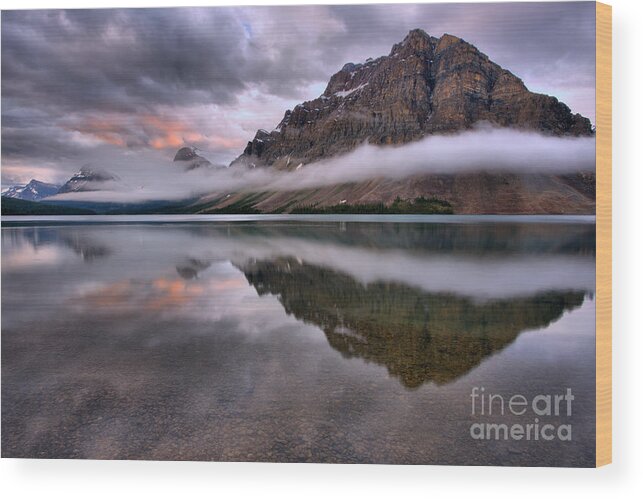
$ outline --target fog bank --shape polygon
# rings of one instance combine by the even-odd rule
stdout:
[[[306,165],[292,171],[278,171],[271,168],[244,169],[239,167],[227,168],[198,169],[186,172],[180,163],[156,159],[140,159],[130,155],[120,158],[103,158],[99,166],[117,174],[121,179],[120,183],[107,185],[100,191],[59,195],[52,199],[115,202],[137,202],[157,200],[176,200],[216,193],[221,194],[258,191],[288,191],[370,180],[374,178],[402,179],[409,176],[427,174],[450,174],[483,171],[489,172],[558,174],[582,171],[595,171],[595,137],[568,138],[550,137],[535,133],[503,129],[480,128],[455,135],[435,135],[403,146],[380,146],[364,144],[348,154]]]

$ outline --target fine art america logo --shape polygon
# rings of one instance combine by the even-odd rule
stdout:
[[[541,394],[529,397],[519,394],[515,394],[508,397],[500,394],[493,394],[485,393],[485,387],[473,387],[470,395],[471,399],[471,414],[473,418],[483,417],[494,422],[474,422],[470,427],[470,434],[473,439],[480,440],[519,440],[572,441],[572,425],[568,423],[560,424],[560,420],[564,421],[572,416],[572,403],[574,399],[571,388],[567,388],[565,394]],[[521,422],[511,423],[502,422],[502,417],[520,418]]]

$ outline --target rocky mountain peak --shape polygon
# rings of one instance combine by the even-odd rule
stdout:
[[[462,39],[453,35],[448,34],[444,33],[440,38],[437,43],[436,52],[440,52],[454,45],[461,44],[465,44],[472,47],[474,46],[469,44]]]
[[[431,36],[421,29],[412,29],[407,35],[402,42],[394,45],[389,55],[390,56],[394,56],[394,54],[402,55],[419,54],[425,54],[430,55],[434,52],[437,39]]]
[[[101,169],[94,169],[89,165],[85,165],[76,173],[59,189],[58,194],[73,192],[85,192],[99,190],[103,183],[111,181],[118,181],[119,179],[116,175]]]
[[[451,133],[469,129],[479,122],[490,122],[493,126],[536,131],[547,135],[570,136],[592,135],[590,120],[572,112],[554,97],[530,92],[519,78],[493,62],[473,45],[448,33],[436,39],[420,29],[414,29],[399,43],[394,45],[389,55],[359,63],[348,63],[332,76],[322,95],[285,112],[283,119],[273,131],[260,130],[232,165],[243,165],[251,167],[270,166],[281,169],[294,169],[307,163],[347,152],[366,142],[379,145],[400,144],[418,140],[427,135]]]
[[[176,153],[173,161],[188,161],[194,159],[198,156],[194,148],[185,146],[179,149]]]
[[[402,42],[403,45],[415,44],[419,43],[423,44],[427,44],[431,42],[434,38],[432,37],[423,30],[419,28],[417,28],[409,31],[409,32],[406,36]]]
[[[212,166],[211,162],[205,158],[199,155],[194,147],[185,146],[179,149],[176,154],[173,161],[183,163],[185,170],[192,170],[197,168],[208,167]]]
[[[72,176],[72,178],[93,181],[103,181],[116,180],[116,176],[104,170],[92,168],[90,165],[83,165],[79,171]]]

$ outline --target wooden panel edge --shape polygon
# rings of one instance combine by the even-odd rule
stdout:
[[[612,459],[612,275],[612,83],[612,6],[596,2],[596,253],[597,257],[596,262],[596,467],[611,463]]]

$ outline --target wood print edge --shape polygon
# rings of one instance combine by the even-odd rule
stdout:
[[[612,210],[612,110],[611,106],[612,92],[612,6],[596,2],[596,195],[596,337],[596,467],[611,463],[612,459],[612,291],[611,287],[612,245],[612,230],[611,226]]]

